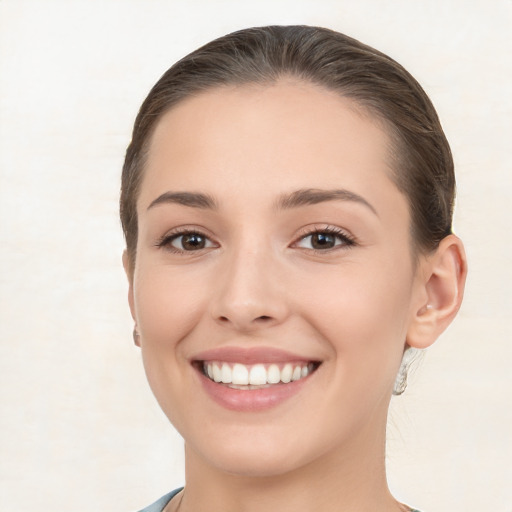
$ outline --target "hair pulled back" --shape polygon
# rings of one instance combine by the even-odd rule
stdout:
[[[304,26],[269,26],[241,30],[212,41],[178,61],[159,79],[143,103],[135,121],[131,142],[127,149],[122,175],[120,213],[130,263],[134,267],[138,230],[136,204],[143,175],[145,161],[152,133],[162,116],[175,105],[184,99],[213,88],[227,85],[258,84],[271,84],[283,77],[292,77],[322,86],[352,100],[358,105],[383,122],[392,141],[393,181],[407,198],[410,206],[412,239],[416,249],[425,252],[435,249],[441,240],[451,232],[455,182],[451,152],[434,107],[421,86],[402,66],[386,55],[343,34],[324,28]]]

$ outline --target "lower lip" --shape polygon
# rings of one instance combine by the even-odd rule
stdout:
[[[285,384],[279,384],[264,388],[247,390],[233,389],[224,384],[220,384],[213,381],[201,373],[199,373],[202,385],[208,395],[218,404],[227,409],[243,412],[253,412],[266,410],[277,406],[298,393],[310,376]]]

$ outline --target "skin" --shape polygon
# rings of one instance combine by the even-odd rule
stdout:
[[[384,462],[386,417],[392,389],[406,343],[422,348],[431,344],[453,318],[460,304],[465,276],[465,259],[461,242],[454,236],[447,237],[432,255],[413,255],[407,200],[390,179],[389,139],[380,125],[345,98],[310,84],[284,79],[275,85],[230,87],[208,91],[177,105],[161,119],[153,136],[138,203],[139,235],[136,263],[124,261],[130,282],[129,299],[148,379],[159,404],[185,440],[187,488],[181,500],[173,500],[166,510],[224,512],[275,509],[285,511],[404,511],[388,491]],[[322,363],[297,395],[268,410],[243,412],[228,410],[213,401],[201,388],[200,377],[189,361],[201,351],[224,346],[280,348]],[[290,207],[276,205],[295,191],[304,190],[346,190],[363,200],[344,197]],[[168,192],[200,192],[215,200],[215,209],[155,200]],[[205,247],[195,250],[183,245],[179,229],[200,232],[206,239]],[[333,248],[313,249],[311,233],[335,229]]]

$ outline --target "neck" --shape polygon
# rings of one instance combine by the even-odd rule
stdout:
[[[228,473],[211,465],[189,447],[186,447],[186,486],[179,512],[259,512],[263,510],[278,510],[282,512],[304,512],[314,510],[325,512],[397,512],[404,509],[394,500],[388,489],[385,472],[385,429],[380,428],[381,435],[375,435],[375,429],[368,427],[360,432],[357,439],[347,445],[331,451],[302,466],[277,475],[265,476],[247,476]]]

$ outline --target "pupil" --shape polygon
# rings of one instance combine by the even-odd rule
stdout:
[[[195,234],[190,234],[188,235],[184,235],[182,241],[182,245],[184,249],[189,250],[195,250],[204,248],[205,244],[205,239],[201,235]]]
[[[331,248],[335,246],[335,237],[327,233],[317,233],[312,236],[312,246],[316,249],[320,249]]]

